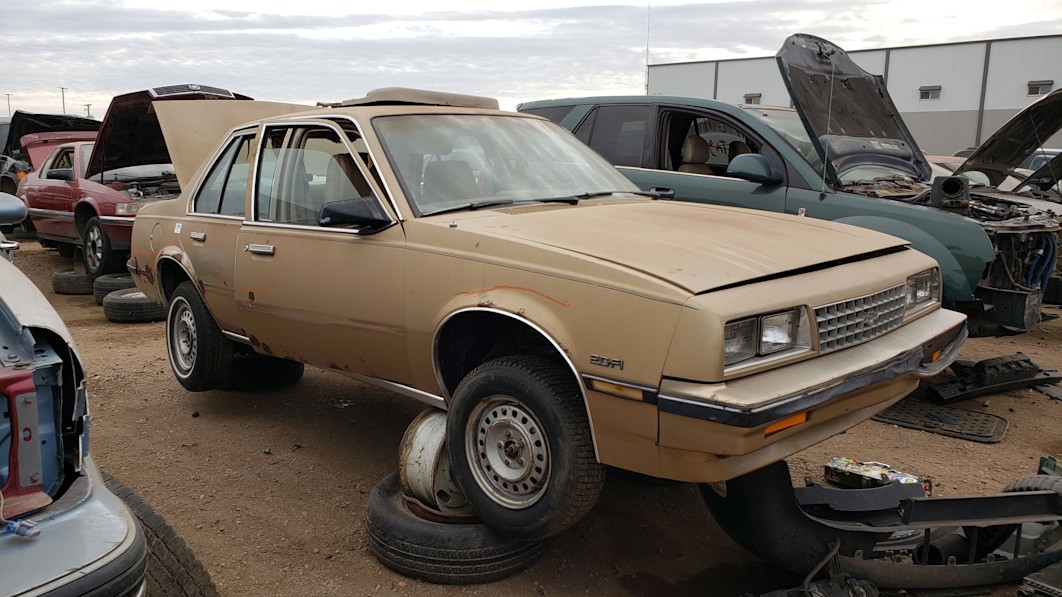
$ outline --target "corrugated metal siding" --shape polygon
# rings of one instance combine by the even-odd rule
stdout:
[[[957,150],[974,145],[974,141],[978,114],[977,110],[966,110],[964,111],[938,112],[901,112],[902,116],[915,138],[921,150],[932,155],[951,155]]]

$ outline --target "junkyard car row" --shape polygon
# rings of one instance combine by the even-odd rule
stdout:
[[[417,574],[416,546],[389,561],[386,516],[399,510],[412,528],[448,517],[478,523],[451,527],[475,550],[500,541],[524,563],[541,553],[541,541],[572,527],[596,504],[608,466],[655,478],[702,483],[739,479],[851,427],[891,406],[952,363],[968,334],[1018,333],[1039,324],[1042,298],[1058,258],[1057,157],[1022,184],[1004,185],[1003,156],[980,150],[950,176],[935,178],[877,78],[857,69],[840,49],[812,36],[793,36],[778,55],[796,109],[725,104],[692,98],[652,97],[593,98],[531,102],[511,114],[487,98],[393,88],[319,107],[258,101],[199,84],[172,86],[117,97],[95,140],[60,144],[18,187],[42,243],[81,247],[88,276],[127,268],[145,297],[166,307],[166,350],[173,375],[187,391],[243,390],[296,383],[309,364],[393,391],[437,409],[416,419],[403,441],[401,470],[376,487],[367,523],[378,557],[396,570]],[[63,421],[54,423],[53,487],[90,482],[97,473],[76,440],[88,423],[79,365],[59,323],[47,338],[73,359],[53,358]],[[845,75],[828,119],[817,111],[826,72]],[[31,494],[13,469],[0,479],[6,501]],[[25,516],[47,506],[47,500],[0,514]],[[1039,109],[1061,115],[1057,91]],[[1036,149],[1031,145],[1006,158],[1016,163]],[[411,465],[413,447],[430,456]],[[426,574],[426,579],[453,583],[446,574]]]

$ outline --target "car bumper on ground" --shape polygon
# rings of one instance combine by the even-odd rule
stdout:
[[[133,515],[120,499],[108,491],[91,457],[86,456],[82,474],[59,500],[28,518],[38,523],[39,536],[29,539],[8,533],[0,534],[0,577],[5,594],[18,596],[41,595],[56,596],[97,595],[141,597],[145,594],[145,578],[148,554],[145,536]]]
[[[916,388],[921,378],[934,375],[950,365],[967,335],[964,316],[948,310],[937,310],[912,325],[904,326],[870,342],[810,360],[723,383],[709,384],[664,379],[657,392],[645,391],[642,401],[619,399],[588,389],[587,396],[596,429],[613,428],[613,433],[596,437],[600,459],[605,463],[660,477],[693,482],[714,482],[736,477],[787,457],[847,429],[891,406]]]

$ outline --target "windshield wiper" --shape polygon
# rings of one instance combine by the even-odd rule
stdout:
[[[594,192],[586,192],[574,195],[535,199],[531,201],[546,203],[555,202],[566,202],[574,205],[578,204],[581,200],[617,194],[626,194],[650,197],[653,198],[659,198],[659,194],[650,192],[640,191],[596,191]]]
[[[422,216],[428,216],[457,211],[472,210],[503,205],[509,205],[514,203],[515,199],[489,199],[491,200],[473,201],[450,207],[423,213]]]

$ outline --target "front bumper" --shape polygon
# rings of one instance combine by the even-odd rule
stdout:
[[[148,554],[145,537],[134,516],[120,499],[108,491],[91,457],[85,456],[83,473],[58,500],[29,518],[37,522],[40,535],[32,540],[7,533],[0,535],[0,574],[5,594],[20,596],[44,595],[58,597],[85,595],[101,596],[143,596],[145,591],[145,578]]]
[[[586,379],[588,403],[600,460],[607,464],[653,476],[691,482],[713,482],[733,478],[775,462],[842,432],[884,410],[913,391],[921,378],[937,374],[953,362],[967,334],[964,315],[940,308],[914,322],[864,344],[758,374],[714,384],[665,379],[655,391],[643,387],[641,398],[623,399],[592,390],[592,382]]]

